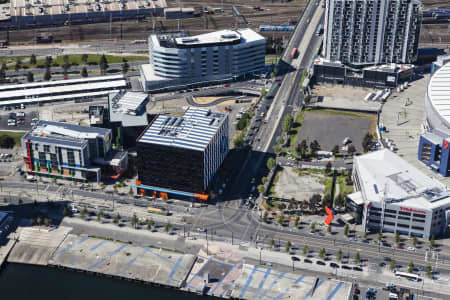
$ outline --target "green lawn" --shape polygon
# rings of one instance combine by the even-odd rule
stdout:
[[[122,63],[124,59],[129,62],[143,61],[142,62],[148,61],[148,57],[144,56],[118,56],[106,55],[106,57],[108,64],[118,63]],[[69,63],[73,65],[86,65],[81,59],[83,54],[77,54],[75,55],[69,55]],[[45,64],[45,59],[38,59],[36,65],[30,65],[29,62],[23,62],[22,65],[24,69],[30,69],[38,66],[43,67]],[[101,55],[97,54],[88,54],[87,64],[91,63],[99,63]],[[52,60],[52,67],[56,64],[60,66],[64,65],[64,56],[59,56]],[[3,57],[3,59],[9,62],[15,62],[17,58],[13,57]],[[14,65],[7,69],[14,70]],[[19,57],[23,60],[30,57]],[[7,60],[10,59],[10,61]]]
[[[9,56],[1,57],[0,55],[0,64],[7,63],[5,64],[12,63],[13,63],[17,60],[15,59],[20,59],[22,60],[30,57],[19,56],[11,57],[13,56]]]
[[[20,146],[21,144],[21,140],[22,136],[27,132],[25,131],[0,131],[0,136],[5,135],[7,135],[13,138],[15,143],[15,146]]]

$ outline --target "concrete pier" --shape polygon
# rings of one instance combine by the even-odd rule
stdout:
[[[8,258],[7,262],[40,265],[47,265],[51,255],[59,246],[72,228],[62,226],[54,229],[35,227],[27,227],[19,228],[17,241]]]
[[[130,245],[131,244],[89,237],[84,237],[70,234],[51,256],[49,261],[49,265],[114,276],[132,280],[137,280],[155,284],[170,286],[179,288],[183,285],[195,261],[195,255],[179,253],[151,247]]]

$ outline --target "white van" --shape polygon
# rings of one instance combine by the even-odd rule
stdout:
[[[393,292],[389,293],[389,300],[397,300],[398,299],[398,295],[395,293],[391,293]]]

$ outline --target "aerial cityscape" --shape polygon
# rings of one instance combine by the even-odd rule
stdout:
[[[450,5],[446,0],[223,0],[219,1],[171,0],[0,0],[0,299],[123,299],[129,296],[155,299],[370,300],[450,300]]]

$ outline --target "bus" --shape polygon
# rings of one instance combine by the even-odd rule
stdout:
[[[149,207],[151,206],[147,207],[147,211],[150,213],[158,214],[167,216],[168,214],[169,216],[169,211],[167,209],[158,207]]]
[[[418,282],[420,279],[418,275],[411,273],[409,273],[397,271],[395,272],[395,276],[399,278],[401,277],[405,278],[409,280]]]

